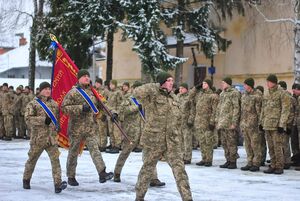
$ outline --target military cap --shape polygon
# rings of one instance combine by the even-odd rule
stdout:
[[[89,72],[85,69],[81,69],[78,71],[77,78],[78,79],[82,78],[81,77],[86,75],[90,76]]]
[[[130,87],[130,86],[129,82],[124,82],[123,85],[124,87],[124,85],[128,87]]]
[[[271,82],[277,84],[278,80],[276,75],[274,74],[269,74],[266,80]]]
[[[110,83],[116,86],[118,85],[118,84],[117,80],[111,80]]]
[[[279,81],[278,83],[282,88],[286,90],[287,88],[287,83],[284,81]]]
[[[253,78],[248,78],[246,79],[245,79],[244,83],[249,86],[250,86],[253,90],[254,86],[255,83]]]
[[[295,83],[292,85],[292,89],[300,90],[300,84]]]
[[[135,88],[142,85],[143,84],[139,81],[135,81],[132,86],[134,88]]]
[[[96,78],[95,82],[100,83],[102,85],[103,84],[103,80],[100,78]]]
[[[232,79],[230,77],[227,77],[223,78],[222,82],[223,81],[229,85],[232,85]]]
[[[156,79],[157,82],[161,84],[159,85],[163,85],[166,81],[168,78],[172,77],[171,74],[167,73],[169,72],[162,71],[158,73]]]
[[[4,86],[8,87],[8,83],[3,83],[2,87],[3,86]]]
[[[189,88],[187,83],[182,83],[181,82],[180,87],[183,87],[187,89]]]
[[[206,82],[208,85],[211,90],[213,86],[213,85],[212,81],[210,79],[206,79],[202,82]]]
[[[264,87],[259,85],[259,86],[256,87],[256,89],[262,91],[260,92],[264,93]]]
[[[51,85],[47,82],[42,82],[39,86],[40,91],[41,91],[46,88],[49,87],[50,89]]]

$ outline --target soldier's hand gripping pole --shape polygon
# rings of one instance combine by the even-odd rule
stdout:
[[[93,88],[91,84],[90,86],[92,91],[95,96],[99,102],[101,106],[107,115],[111,118],[113,117],[111,116],[113,116],[111,112],[107,107],[102,101],[100,96],[96,90],[96,89]],[[128,136],[122,128],[118,121],[113,121],[113,123],[117,126],[121,133],[130,144],[132,144],[132,143]]]

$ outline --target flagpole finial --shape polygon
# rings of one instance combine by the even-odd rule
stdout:
[[[53,41],[58,43],[58,41],[55,35],[50,33],[50,39]]]

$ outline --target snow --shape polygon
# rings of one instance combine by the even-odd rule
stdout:
[[[1,166],[0,183],[0,201],[23,201],[27,200],[36,201],[55,201],[59,200],[66,201],[80,200],[78,201],[88,200],[115,201],[134,200],[135,196],[135,192],[134,188],[137,178],[138,173],[142,164],[142,153],[132,153],[126,162],[121,177],[121,183],[117,183],[110,181],[103,184],[99,183],[97,173],[88,152],[84,151],[82,155],[78,160],[77,173],[76,177],[80,185],[77,187],[68,186],[68,188],[60,194],[55,194],[51,172],[50,160],[44,151],[37,163],[31,182],[31,190],[24,190],[22,187],[22,177],[29,147],[29,141],[19,140],[14,140],[10,142],[0,141],[0,149],[1,155],[0,162]],[[194,164],[200,160],[200,154],[198,150],[194,150],[192,164],[185,167],[188,174],[194,201],[205,201],[209,200],[213,201],[224,200],[236,201],[240,200],[247,201],[258,201],[273,200],[278,201],[285,200],[299,200],[300,194],[300,188],[299,184],[300,176],[300,172],[292,169],[287,171],[282,175],[268,175],[261,172],[268,167],[262,167],[260,172],[244,172],[239,169],[234,170],[222,169],[217,166],[224,163],[223,148],[218,148],[214,153],[214,160],[213,167],[199,167]],[[148,201],[181,201],[170,167],[164,162],[159,162],[157,167],[158,171],[159,179],[166,182],[166,186],[161,188],[149,188],[145,198]],[[113,171],[118,155],[102,153],[108,171]],[[67,150],[60,149],[61,153],[60,158],[63,179],[66,180],[66,166]],[[246,157],[244,147],[239,147],[240,158],[238,161],[238,167],[246,165]]]

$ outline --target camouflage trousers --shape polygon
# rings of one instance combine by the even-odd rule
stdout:
[[[23,179],[26,180],[30,180],[32,177],[33,172],[35,168],[37,161],[44,150],[46,151],[50,159],[52,168],[52,175],[54,182],[54,184],[60,184],[61,182],[61,168],[59,158],[60,153],[58,149],[57,145],[40,146],[39,144],[31,144],[30,147],[28,154],[29,157],[25,165],[25,171],[24,169]]]
[[[279,134],[277,130],[266,130],[265,132],[268,146],[269,150],[269,153],[271,161],[271,167],[274,168],[279,169],[283,169],[284,167],[284,160],[283,149],[284,135],[286,134]]]
[[[259,131],[259,134],[261,138],[261,154],[262,158],[261,163],[264,163],[266,161],[267,151],[266,139],[265,135],[265,131]]]
[[[75,178],[76,172],[77,163],[79,152],[80,144],[82,140],[85,140],[86,146],[87,146],[91,156],[93,162],[97,170],[98,174],[104,170],[105,168],[105,164],[98,146],[98,141],[95,129],[93,131],[87,128],[88,129],[84,132],[81,130],[77,130],[73,129],[73,131],[69,132],[70,147],[69,148],[67,160],[67,177],[70,178]]]
[[[120,148],[121,146],[122,138],[119,130],[112,121],[109,120],[108,123],[109,130],[110,142],[110,146],[111,144],[113,148],[114,147]]]
[[[4,135],[5,137],[5,132],[4,121],[4,117],[1,113],[0,116],[0,137],[1,139]]]
[[[261,137],[259,133],[258,132],[258,128],[255,129],[251,128],[246,128],[248,129],[243,129],[242,132],[244,136],[244,142],[245,148],[247,155],[247,165],[251,166],[255,166],[260,167],[261,162],[262,160],[261,141]]]
[[[290,135],[285,134],[283,140],[283,145],[284,159],[284,163],[286,164],[290,164],[291,162],[291,154],[290,139]]]
[[[105,148],[107,145],[107,128],[108,124],[107,121],[101,121],[101,119],[98,119],[97,121],[99,129],[97,133],[99,134],[99,148]]]
[[[13,115],[4,115],[4,120],[5,136],[8,137],[13,137],[14,127]]]
[[[207,162],[212,162],[213,158],[213,149],[215,142],[213,131],[211,131],[207,129],[202,129],[198,128],[200,129],[195,129],[196,131],[196,135],[200,145],[200,149],[202,157],[202,161]]]
[[[144,147],[143,152],[144,159],[143,160],[143,165],[139,173],[137,182],[135,187],[136,191],[136,199],[143,199],[147,191],[151,178],[153,178],[153,171],[154,171],[158,161],[162,155],[164,155],[169,165],[172,169],[177,185],[180,194],[183,201],[192,200],[192,197],[187,173],[186,173],[183,161],[180,156],[179,150],[164,150],[146,147]]]
[[[237,149],[238,151],[237,144],[237,140],[238,136],[235,130],[227,129],[221,129],[219,130],[221,137],[221,141],[223,149],[224,149],[224,153],[226,161],[231,162],[236,162],[236,161],[238,157]]]
[[[196,139],[195,132],[193,132],[192,137],[192,149],[198,149],[196,148],[200,145],[199,144],[197,137]]]
[[[298,130],[297,126],[293,126],[292,132],[291,135],[291,144],[292,154],[295,155],[300,153],[299,138],[298,134]]]
[[[192,146],[193,132],[193,128],[191,128],[187,126],[186,126],[181,129],[183,137],[183,158],[184,160],[191,161],[192,157],[192,152],[193,144]]]
[[[24,116],[20,115],[22,114],[18,114],[16,115],[15,116],[15,124],[18,131],[18,137],[24,138],[23,137],[25,136],[26,132],[26,128]]]

